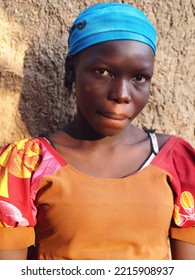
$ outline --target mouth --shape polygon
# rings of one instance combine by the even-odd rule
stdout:
[[[125,114],[119,114],[112,112],[99,112],[99,114],[107,118],[118,121],[123,121],[129,119],[129,117]]]

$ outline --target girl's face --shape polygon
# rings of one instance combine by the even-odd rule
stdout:
[[[121,41],[111,41],[98,44],[87,49],[75,56],[75,69],[76,95],[78,111],[77,120],[82,119],[83,126],[83,120],[97,133],[104,136],[113,136],[119,133],[128,126],[131,121],[140,113],[148,101],[150,89],[151,79],[153,74],[154,54],[151,48],[147,45],[141,42],[125,40]]]

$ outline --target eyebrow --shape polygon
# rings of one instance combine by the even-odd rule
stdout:
[[[105,63],[105,60],[100,59],[102,58],[96,57],[95,58],[93,57],[89,58],[88,59],[89,62],[91,62],[95,63],[93,62],[100,63]]]
[[[153,72],[153,66],[151,65],[145,65],[147,66],[142,66],[137,68],[137,70],[142,71],[140,72],[144,71],[142,72],[146,71],[150,71]]]
[[[115,67],[116,65],[116,64],[112,62],[114,61],[109,61],[101,60],[103,59],[96,57],[98,58],[90,59],[89,61],[90,63],[94,63],[107,64],[112,67]],[[135,70],[138,71],[152,71],[153,73],[153,66],[152,64],[149,64],[145,65],[138,65],[138,67],[134,67]]]

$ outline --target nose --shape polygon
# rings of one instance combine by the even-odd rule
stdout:
[[[112,88],[109,95],[109,100],[111,100],[115,102],[120,104],[123,103],[130,103],[131,98],[130,89],[130,82],[124,79],[119,79],[114,81],[112,85]]]

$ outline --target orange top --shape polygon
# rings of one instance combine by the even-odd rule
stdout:
[[[112,179],[96,178],[85,175],[68,165],[60,170],[54,175],[45,177],[41,182],[36,202],[39,212],[36,232],[39,258],[44,259],[111,259],[162,259],[167,258],[168,252],[168,245],[167,241],[170,224],[173,212],[173,194],[167,182],[167,174],[156,167],[151,165],[135,175],[120,179]]]

